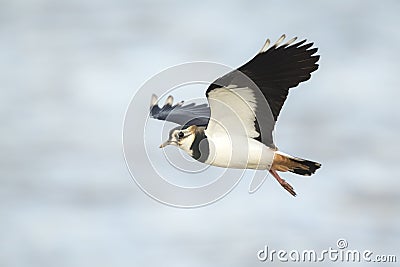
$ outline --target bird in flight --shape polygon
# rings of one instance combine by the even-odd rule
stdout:
[[[197,104],[193,103],[185,105],[183,101],[174,105],[174,98],[170,95],[162,108],[158,104],[158,97],[152,94],[150,110],[150,117],[161,120],[173,122],[180,125],[170,131],[168,140],[159,147],[173,145],[182,149],[195,159],[206,164],[228,168],[268,170],[284,189],[288,191],[291,195],[296,196],[293,187],[276,172],[291,172],[299,175],[310,176],[321,167],[320,163],[292,156],[280,151],[273,142],[273,130],[279,114],[291,88],[296,87],[299,83],[309,80],[312,72],[318,70],[319,55],[315,55],[317,48],[312,48],[313,44],[303,40],[296,43],[297,37],[285,42],[286,35],[282,35],[271,47],[269,38],[254,58],[239,68],[230,72],[214,81],[206,90],[207,104]]]

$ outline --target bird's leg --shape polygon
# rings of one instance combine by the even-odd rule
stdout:
[[[282,178],[281,178],[275,170],[270,169],[269,171],[273,176],[280,184],[283,188],[287,190],[291,195],[296,196],[296,194],[292,186],[288,183]]]

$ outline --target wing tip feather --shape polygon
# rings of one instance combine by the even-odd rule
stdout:
[[[151,97],[150,104],[150,108],[151,108],[157,104],[158,100],[158,99],[157,95],[153,93]]]
[[[263,53],[267,51],[270,44],[270,39],[267,39],[263,46],[259,52],[259,53]]]
[[[170,94],[166,100],[164,105],[167,105],[172,106],[174,99]]]
[[[273,46],[275,48],[279,46],[283,41],[286,37],[285,33],[284,35],[283,33],[281,36],[276,42]]]

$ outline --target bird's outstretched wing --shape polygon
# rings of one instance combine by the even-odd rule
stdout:
[[[210,107],[206,104],[199,104],[192,103],[185,105],[183,101],[179,102],[174,105],[173,102],[174,100],[172,96],[168,97],[163,107],[158,106],[158,100],[157,96],[153,94],[151,99],[150,108],[150,117],[161,120],[164,120],[176,123],[182,126],[183,129],[191,125],[206,126],[208,123],[210,115]]]
[[[319,55],[313,55],[317,52],[317,48],[311,48],[314,43],[306,43],[306,40],[295,43],[296,37],[283,44],[286,35],[282,35],[275,44],[269,47],[270,42],[269,38],[257,55],[247,63],[235,70],[219,78],[210,85],[206,92],[211,111],[211,119],[207,129],[218,127],[213,121],[219,121],[220,124],[230,123],[230,116],[238,116],[243,120],[243,124],[246,129],[246,134],[250,137],[260,140],[267,146],[274,147],[272,133],[276,121],[279,115],[281,109],[288,95],[289,89],[310,78],[312,72],[318,69],[318,65]],[[233,113],[229,115],[226,107],[230,107],[233,112],[239,107],[240,112],[234,115]],[[269,107],[265,107],[265,100]]]

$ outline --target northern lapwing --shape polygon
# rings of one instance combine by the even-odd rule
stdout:
[[[284,43],[285,35],[282,35],[274,45],[270,46],[269,38],[256,56],[247,63],[235,70],[219,78],[210,85],[206,91],[208,104],[192,104],[184,105],[183,101],[174,105],[172,96],[169,96],[162,108],[158,104],[158,98],[153,94],[151,101],[150,117],[161,120],[171,121],[180,125],[170,131],[168,140],[159,147],[163,148],[168,145],[177,146],[186,152],[195,159],[206,164],[229,168],[252,169],[267,169],[281,185],[292,195],[297,196],[292,186],[279,176],[277,172],[290,172],[305,176],[313,175],[322,164],[286,154],[278,150],[273,141],[272,133],[279,114],[291,88],[296,87],[299,83],[309,80],[312,72],[318,70],[319,55],[315,55],[317,48],[312,48],[313,43],[309,43],[305,40],[296,42],[296,37]],[[236,148],[245,146],[246,152]]]

